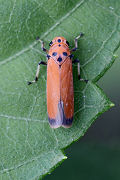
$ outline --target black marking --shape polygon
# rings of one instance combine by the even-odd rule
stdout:
[[[35,77],[35,81],[38,81],[38,77]]]
[[[56,120],[54,119],[52,119],[48,117],[49,122],[52,127],[54,127],[56,124]]]
[[[61,39],[58,39],[59,44],[61,41]]]
[[[36,40],[39,40],[41,38],[38,36],[37,35]]]
[[[62,45],[59,44],[58,46],[60,47]]]
[[[47,50],[44,48],[41,49],[46,52]]]
[[[53,119],[49,117],[48,118],[49,123],[52,128],[57,128],[61,126],[61,122],[57,121],[57,119]]]
[[[81,81],[85,81],[83,82],[88,83],[89,80],[83,79],[82,79],[80,75],[78,75],[78,79]]]
[[[68,128],[72,125],[73,120],[73,116],[72,118],[68,118],[68,120],[64,115],[62,126]]]
[[[83,80],[87,83],[88,83],[89,80]]]
[[[52,40],[49,44],[50,47],[53,43]]]
[[[76,51],[78,49],[76,47],[72,49],[72,51]]]
[[[48,65],[45,63],[47,62],[41,61],[37,64],[42,65],[40,64],[44,65]]]
[[[62,61],[62,58],[60,57],[56,60],[60,62]]]
[[[67,40],[66,42],[69,47],[69,42]]]
[[[57,54],[57,52],[53,52],[52,55],[52,56],[56,56]]]
[[[66,56],[67,56],[67,52],[63,52],[63,55]]]
[[[80,37],[84,36],[84,33],[81,32],[80,35]]]
[[[59,65],[59,70],[61,67],[61,65]]]
[[[77,59],[73,60],[75,61],[72,61],[73,64],[81,62]]]
[[[80,75],[79,73],[78,78],[80,81]]]
[[[47,54],[47,55],[48,60],[51,56]]]
[[[71,60],[74,56],[73,54],[72,54],[68,56],[70,57]]]
[[[28,82],[28,85],[32,84],[32,82]]]

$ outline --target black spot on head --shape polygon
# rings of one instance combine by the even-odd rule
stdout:
[[[66,43],[69,47],[69,42],[67,41],[66,42]]]
[[[58,46],[60,47],[62,45],[59,44]]]
[[[50,47],[53,43],[52,40],[49,44]]]
[[[52,55],[52,56],[56,56],[57,54],[57,52],[53,52]]]
[[[63,52],[63,55],[66,56],[67,56],[67,52]]]
[[[62,61],[62,58],[60,57],[56,60],[60,62]]]
[[[61,41],[61,39],[58,39],[59,44]]]

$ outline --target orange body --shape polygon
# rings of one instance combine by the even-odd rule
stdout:
[[[71,126],[72,125],[74,110],[74,99],[73,82],[72,65],[72,61],[69,47],[65,38],[61,37],[55,37],[51,42],[51,46],[49,50],[48,56],[47,71],[47,105],[48,117],[50,125],[53,128],[57,128],[61,126],[66,127],[66,128]]]

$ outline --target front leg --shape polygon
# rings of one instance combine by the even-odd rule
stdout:
[[[45,48],[43,40],[42,42],[38,36],[36,39],[37,40],[41,43],[41,47],[44,52],[48,53],[48,50]]]
[[[28,86],[29,85],[38,81],[39,74],[40,70],[40,65],[42,64],[43,65],[47,65],[47,63],[43,61],[40,61],[38,64],[37,70],[36,73],[35,80],[28,82]]]
[[[74,59],[76,60],[72,61],[73,64],[77,63],[78,69],[78,79],[81,81],[83,81],[87,83],[88,81],[89,80],[82,79],[80,76],[80,61],[78,59]]]

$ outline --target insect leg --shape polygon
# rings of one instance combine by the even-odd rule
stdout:
[[[37,37],[36,40],[37,40],[41,43],[41,47],[44,52],[48,53],[48,51],[44,46],[44,42],[39,39],[41,38]]]
[[[71,51],[76,51],[78,47],[78,39],[84,35],[82,32],[81,32],[79,36],[76,37],[74,41],[75,42],[75,46],[72,50],[71,48]]]
[[[88,81],[89,80],[82,79],[80,76],[80,61],[78,59],[74,59],[76,60],[72,61],[73,64],[77,63],[78,69],[78,79],[81,81],[83,81],[87,83]]]
[[[29,85],[38,81],[39,72],[40,70],[40,65],[42,64],[43,65],[47,65],[47,63],[43,61],[40,61],[38,64],[38,65],[36,73],[35,80],[28,82],[28,86]]]

